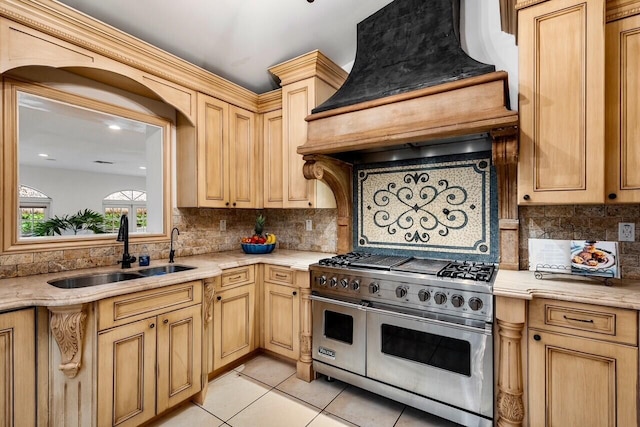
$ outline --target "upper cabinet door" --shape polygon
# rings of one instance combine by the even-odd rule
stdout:
[[[198,206],[205,207],[229,207],[230,201],[229,165],[230,160],[228,126],[229,108],[228,104],[215,98],[198,93],[198,123],[197,127],[198,153],[197,163],[198,167]]]
[[[606,133],[607,159],[607,199],[611,202],[621,202],[640,203],[640,197],[640,122],[640,14],[606,24]]]
[[[604,22],[605,0],[552,0],[519,10],[518,29],[519,51],[519,74],[520,142],[518,198],[520,203],[552,204],[589,203],[604,203],[604,63],[605,31]]]
[[[230,106],[230,121],[229,125],[230,133],[230,175],[229,179],[230,185],[231,207],[252,208],[256,207],[256,185],[261,165],[258,158],[256,139],[256,122],[254,113],[234,106]]]
[[[283,130],[282,109],[266,113],[263,117],[264,170],[264,199],[263,203],[265,208],[283,208],[283,203],[284,176],[283,169],[283,156],[285,151],[283,147]],[[304,179],[301,175],[300,179]]]

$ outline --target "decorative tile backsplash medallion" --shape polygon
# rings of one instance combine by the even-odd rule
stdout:
[[[482,152],[461,155],[426,158],[396,162],[359,165],[355,166],[354,193],[354,250],[369,252],[390,251],[394,253],[435,258],[498,262],[497,232],[498,228],[496,175],[491,164],[491,152]]]

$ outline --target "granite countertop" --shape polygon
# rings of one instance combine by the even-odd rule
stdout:
[[[244,254],[241,250],[186,257],[177,257],[175,264],[198,267],[192,270],[82,288],[70,289],[61,289],[48,284],[47,281],[76,276],[113,272],[131,272],[148,267],[136,267],[124,270],[116,266],[95,268],[4,279],[0,279],[0,311],[29,306],[63,306],[90,302],[114,296],[195,280],[218,276],[226,269],[240,266],[263,263],[289,267],[295,270],[308,271],[308,267],[320,259],[332,256],[333,254],[278,249],[270,254]],[[151,261],[150,268],[169,264],[167,260]]]
[[[532,271],[519,271],[499,270],[493,289],[494,295],[520,299],[545,298],[601,305],[606,306],[640,310],[640,280],[611,279],[612,286],[605,286],[603,280],[578,276],[554,274],[547,274],[541,279],[536,279]]]

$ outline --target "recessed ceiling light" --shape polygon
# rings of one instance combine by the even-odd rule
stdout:
[[[144,166],[140,166],[139,169],[144,170],[148,169]]]
[[[38,156],[43,157],[48,157],[49,155],[45,153],[39,153]]]
[[[121,130],[121,127],[120,126],[115,124],[111,124],[110,126],[109,124],[109,129],[116,130]]]

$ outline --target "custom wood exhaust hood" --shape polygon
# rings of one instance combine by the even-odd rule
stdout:
[[[350,165],[342,160],[352,158],[362,151],[384,151],[488,132],[492,138],[493,162],[498,175],[501,268],[518,269],[518,217],[516,197],[517,131],[518,113],[509,109],[507,73],[469,58],[461,47],[458,34],[459,0],[396,0],[358,24],[358,44],[355,63],[349,76],[341,88],[307,117],[307,141],[296,150],[306,159],[305,176],[309,179],[321,179],[331,187],[338,203],[338,250],[342,253],[351,249],[352,197]]]

